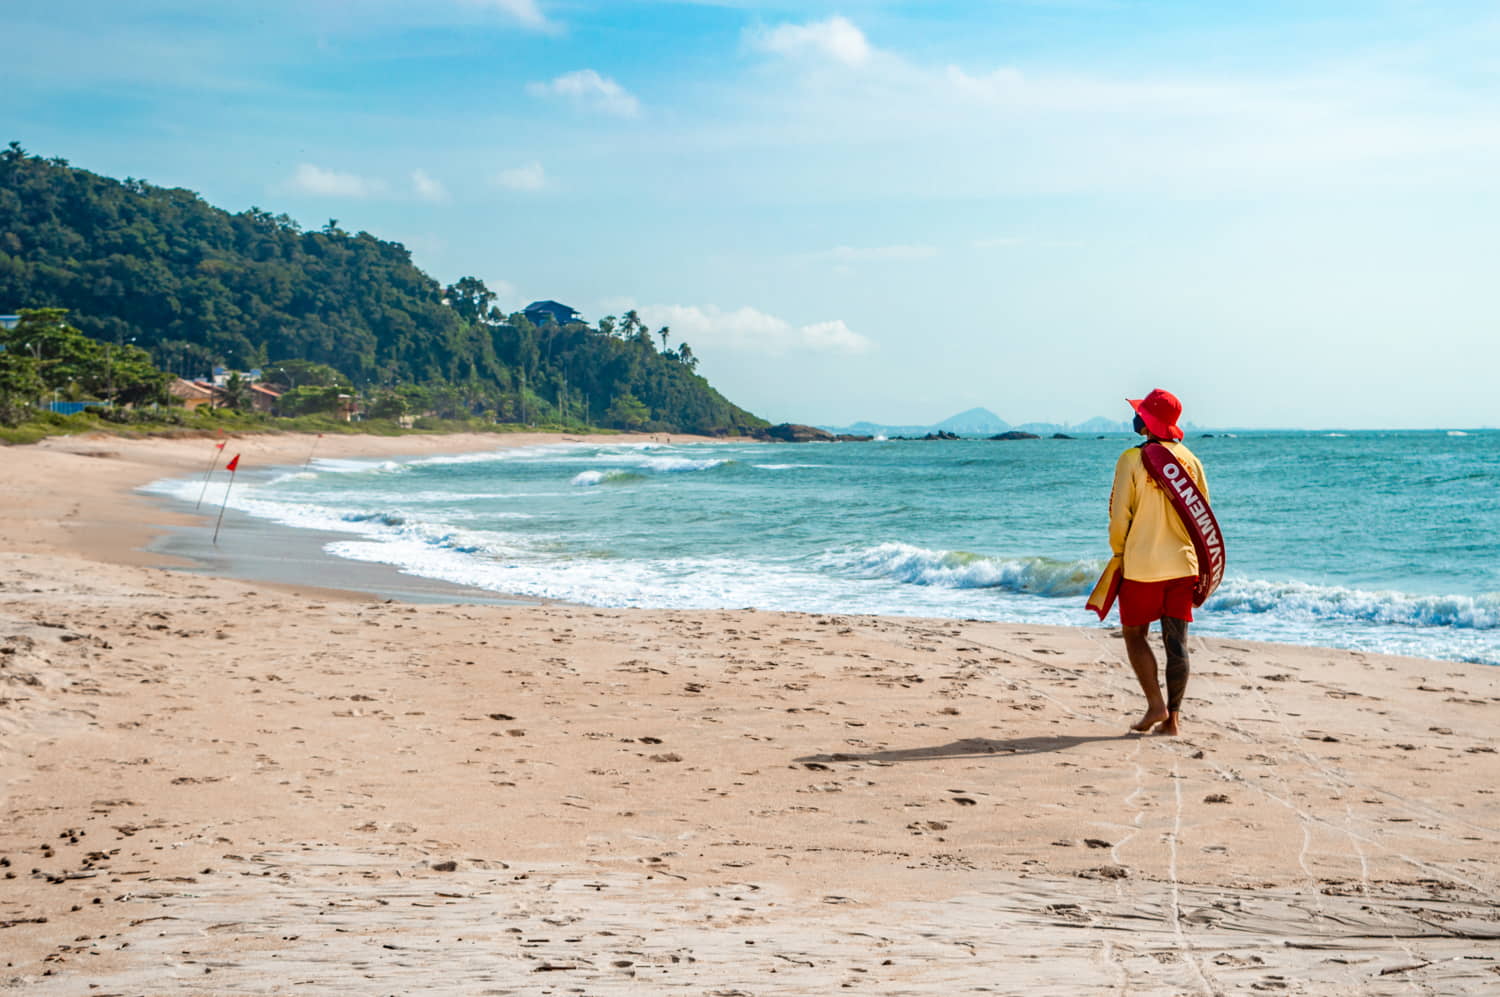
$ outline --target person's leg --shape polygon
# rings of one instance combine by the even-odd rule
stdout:
[[[1168,718],[1156,732],[1174,737],[1179,734],[1180,709],[1189,677],[1189,659],[1187,645],[1188,621],[1166,615],[1160,622],[1166,654],[1167,706]]]
[[[1145,732],[1168,718],[1169,714],[1159,683],[1157,661],[1148,641],[1150,625],[1122,626],[1128,658],[1136,677],[1147,699],[1147,710],[1142,719],[1130,728],[1135,731]]]

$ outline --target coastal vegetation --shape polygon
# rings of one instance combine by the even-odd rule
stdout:
[[[634,311],[585,324],[569,310],[506,310],[483,281],[469,275],[446,287],[416,267],[404,245],[345,230],[333,219],[318,230],[305,230],[292,218],[253,207],[235,214],[212,206],[192,191],[100,176],[60,160],[31,156],[14,141],[0,155],[0,311],[32,316],[4,334],[5,360],[0,362],[0,422],[24,421],[47,396],[94,399],[112,409],[171,405],[165,389],[174,378],[207,379],[215,368],[260,373],[259,382],[280,392],[273,416],[362,415],[399,424],[455,422],[722,434],[754,432],[767,423],[724,398],[697,371],[698,359],[686,342],[668,350],[669,329],[651,330]],[[219,384],[216,404],[248,410],[248,377]]]

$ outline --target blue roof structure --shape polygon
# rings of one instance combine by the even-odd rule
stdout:
[[[534,302],[524,308],[522,313],[533,323],[540,324],[548,320],[553,321],[560,325],[564,325],[578,320],[577,310],[558,302],[549,299]]]

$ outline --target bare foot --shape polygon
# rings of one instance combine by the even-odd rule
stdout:
[[[1179,724],[1179,715],[1176,713],[1170,713],[1156,728],[1153,733],[1159,736],[1169,736],[1174,737],[1180,735]]]
[[[1158,710],[1149,709],[1140,721],[1130,726],[1130,730],[1139,733],[1146,733],[1158,725],[1170,719],[1170,713],[1163,707]]]

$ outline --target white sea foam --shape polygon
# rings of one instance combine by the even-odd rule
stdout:
[[[1447,627],[1463,629],[1488,630],[1500,628],[1500,592],[1473,597],[1458,595],[1416,595],[1393,591],[1367,591],[1341,587],[1319,586],[1304,583],[1238,579],[1228,579],[1209,601],[1206,608],[1223,612],[1273,615],[1289,620],[1337,620],[1420,627]]]
[[[672,473],[689,472],[710,470],[731,462],[727,460],[715,458],[703,459],[696,459],[684,457],[664,457],[650,457],[638,465],[643,469],[655,472]]]
[[[1447,431],[1446,435],[1450,437],[1465,437],[1469,435],[1466,431],[1453,430]]]
[[[314,458],[311,465],[319,473],[346,474],[379,472],[390,473],[400,472],[406,469],[405,463],[389,460],[369,460],[334,458]]]
[[[264,486],[249,484],[226,493],[225,487],[211,485],[203,502],[206,509],[220,504],[254,517],[297,528],[358,534],[375,541],[405,540],[466,554],[522,553],[530,557],[537,544],[547,539],[533,536],[525,541],[491,532],[470,530],[447,523],[432,522],[412,517],[408,509],[374,509],[352,510],[315,503],[286,501],[264,495]],[[165,479],[147,486],[141,490],[192,502],[197,502],[197,483],[189,479]],[[485,519],[514,518],[532,518],[527,513],[490,513]]]
[[[1420,595],[1391,591],[1371,591],[1286,581],[1228,578],[1210,600],[1206,608],[1222,613],[1274,615],[1288,621],[1338,620],[1417,627],[1439,627],[1480,630],[1500,629],[1500,592],[1473,597],[1461,595]],[[902,543],[885,543],[844,558],[845,567],[913,585],[961,589],[988,588],[1060,598],[1088,595],[1103,564],[1096,560],[1062,561],[1039,557],[1001,558],[960,551],[932,550]]]
[[[1101,562],[1093,560],[1063,561],[1037,557],[1019,558],[998,558],[960,551],[932,550],[893,541],[861,551],[851,560],[853,569],[911,584],[952,588],[1001,588],[1009,591],[1060,597],[1088,594],[1101,570]]]
[[[592,470],[581,472],[573,477],[570,483],[576,487],[589,487],[609,483],[621,483],[633,480],[639,480],[640,475],[624,470],[615,469],[606,471]]]
[[[829,466],[821,464],[753,464],[755,468],[763,470],[783,470],[806,469],[823,468]]]
[[[700,609],[750,606],[789,609],[806,604],[808,577],[796,571],[747,563],[741,559],[687,558],[631,561],[553,556],[528,557],[466,556],[461,552],[404,538],[377,542],[363,540],[334,542],[325,549],[338,556],[390,564],[408,573],[497,592],[620,608],[669,606]]]
[[[298,470],[279,474],[269,479],[267,483],[273,485],[294,481],[315,481],[318,477],[317,472],[302,470]]]
[[[566,455],[579,449],[583,445],[571,443],[560,443],[507,448],[497,450],[462,454],[437,455],[409,460],[410,466],[441,466],[479,464],[552,458]]]

